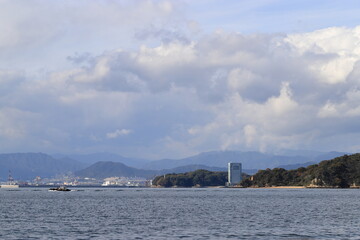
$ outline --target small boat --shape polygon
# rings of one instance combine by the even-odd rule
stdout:
[[[19,188],[19,185],[15,184],[2,184],[1,186],[0,184],[0,188]]]
[[[1,183],[0,188],[19,188],[19,185],[15,182],[13,177],[12,176],[10,169],[9,172],[8,177],[8,181],[6,184],[2,184]]]
[[[63,186],[55,188],[50,188],[49,191],[71,191],[71,190]]]

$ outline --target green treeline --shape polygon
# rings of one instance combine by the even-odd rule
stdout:
[[[318,187],[332,187],[347,188],[353,186],[360,187],[360,154],[354,154],[352,155],[346,155],[330,160],[323,161],[318,164],[312,165],[305,168],[304,167],[293,170],[286,170],[282,168],[259,170],[255,175],[251,176],[243,174],[243,180],[240,184],[244,187],[260,187],[283,186],[295,186]],[[164,176],[157,176],[153,181],[153,186],[172,187],[176,186],[181,187],[206,186],[225,186],[227,179],[227,172],[213,172],[205,170],[198,170],[196,171],[178,174],[167,174]]]
[[[245,187],[259,187],[282,186],[297,186],[320,187],[334,187],[347,188],[351,186],[360,186],[360,154],[354,154],[352,155],[345,155],[331,160],[323,161],[318,164],[312,165],[305,168],[299,168],[295,170],[287,170],[280,168],[261,170],[254,175],[242,181],[241,185]]]
[[[167,174],[163,176],[158,176],[153,180],[152,184],[156,186],[168,187],[172,187],[176,186],[180,187],[207,186],[224,186],[227,181],[227,172],[213,172],[206,170],[196,170],[196,171],[178,174]]]

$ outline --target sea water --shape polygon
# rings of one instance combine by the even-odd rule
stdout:
[[[178,188],[167,189],[135,188],[74,188],[78,191],[64,192],[50,192],[46,189],[38,188],[0,189],[0,239],[295,239],[360,239],[360,189],[227,189],[205,188],[190,189]]]

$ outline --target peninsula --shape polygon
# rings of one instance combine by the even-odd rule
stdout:
[[[243,173],[243,179],[240,185],[242,187],[276,187],[283,188],[292,186],[299,187],[326,188],[341,188],[360,187],[360,153],[350,155],[346,155],[329,160],[323,161],[318,164],[311,165],[307,167],[303,167],[293,170],[286,170],[283,168],[279,168],[260,170],[255,174],[251,176]],[[153,186],[164,187],[191,187],[198,186],[202,187],[213,186],[224,186],[228,180],[227,177],[227,172],[214,172],[203,170],[198,170],[196,171],[178,174],[168,174],[155,177],[153,181]]]

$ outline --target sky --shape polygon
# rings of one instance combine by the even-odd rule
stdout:
[[[274,154],[285,149],[327,151],[360,152],[360,1],[350,0],[291,0],[180,0],[176,1],[156,0],[76,0],[49,1],[43,0],[0,0],[0,152],[38,152],[71,154],[110,152],[132,157],[152,159],[185,157],[202,152],[216,150],[256,151]]]

